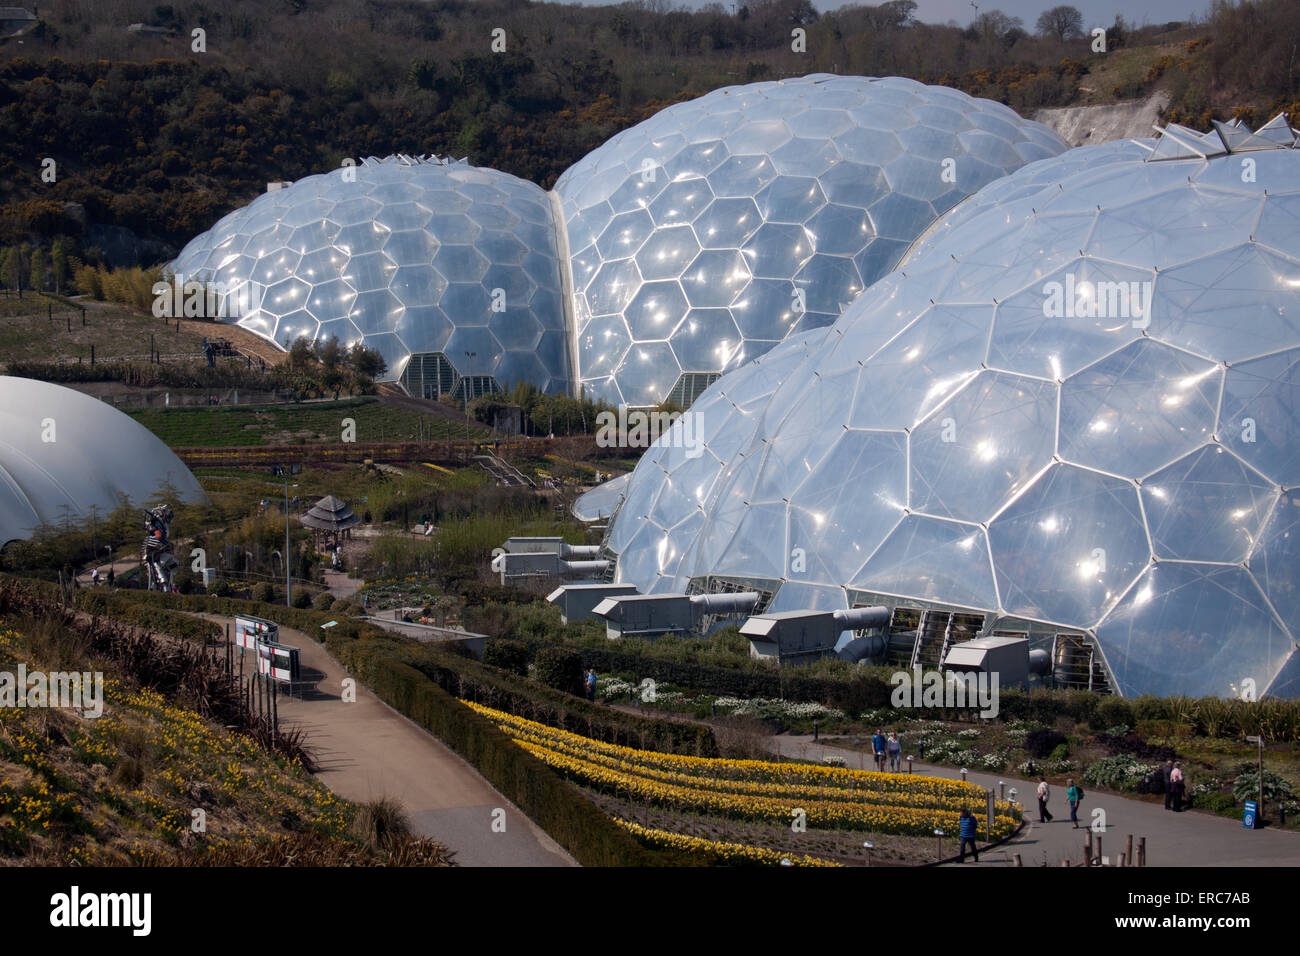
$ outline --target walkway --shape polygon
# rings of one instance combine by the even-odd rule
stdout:
[[[345,671],[320,643],[297,630],[281,627],[279,641],[299,648],[302,675],[315,683],[300,699],[281,697],[278,708],[282,726],[301,726],[320,764],[317,779],[341,797],[357,803],[391,796],[403,805],[417,833],[434,838],[456,851],[456,863],[469,866],[577,866],[570,855],[482,778],[476,770],[435,737],[394,710],[358,682],[356,703],[344,703],[340,697]],[[493,810],[505,810],[505,832],[493,832]],[[229,617],[202,615],[224,626],[234,622]]]
[[[1015,839],[981,855],[981,864],[1011,865],[1014,853],[1020,855],[1024,866],[1058,866],[1066,858],[1075,866],[1082,858],[1086,835],[1081,827],[1091,824],[1093,811],[1099,808],[1105,812],[1105,829],[1102,839],[1103,854],[1115,864],[1128,836],[1145,837],[1147,866],[1300,866],[1300,833],[1265,829],[1248,832],[1237,820],[1194,811],[1177,814],[1163,810],[1163,805],[1106,793],[1087,791],[1081,807],[1080,830],[1072,829],[1064,787],[1053,785],[1048,808],[1055,818],[1048,824],[1037,823],[1036,783],[1011,776],[972,772],[966,779],[997,792],[1001,781],[1008,792],[1015,787],[1018,801],[1025,806],[1028,824]],[[827,756],[842,756],[850,767],[858,767],[861,755],[866,769],[873,769],[872,758],[851,750],[814,743],[810,735],[782,735],[771,738],[772,751],[791,757],[821,762]],[[958,768],[912,762],[914,772],[960,780]]]

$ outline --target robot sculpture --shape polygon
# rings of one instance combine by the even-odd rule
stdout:
[[[169,537],[169,526],[175,515],[170,507],[166,504],[144,512],[146,535],[142,556],[142,560],[146,569],[148,590],[173,591],[173,572],[179,563],[174,555]]]

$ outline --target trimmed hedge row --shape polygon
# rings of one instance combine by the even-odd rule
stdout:
[[[753,672],[696,663],[665,660],[619,650],[565,644],[525,637],[510,638],[528,645],[533,656],[545,647],[572,646],[581,654],[583,668],[594,668],[599,673],[632,673],[638,681],[646,678],[719,696],[781,698],[792,701],[821,703],[851,714],[889,705],[893,686],[873,674],[864,674],[848,679],[815,677],[799,673],[799,668],[787,668],[783,671]]]
[[[90,614],[109,617],[122,622],[198,643],[220,640],[223,635],[222,628],[214,622],[201,620],[185,613],[161,607],[155,607],[120,598],[116,593],[96,591],[78,591],[74,603],[77,609]]]
[[[428,677],[453,696],[613,744],[685,755],[715,757],[720,755],[712,730],[707,725],[632,714],[554,689],[472,660],[455,656],[435,647],[403,645],[403,659]]]
[[[579,791],[517,745],[496,726],[464,706],[425,675],[401,660],[398,656],[368,640],[350,643],[343,655],[349,670],[362,679],[380,698],[446,742],[478,770],[497,789],[585,866],[642,866],[690,864],[688,857],[645,849]]]

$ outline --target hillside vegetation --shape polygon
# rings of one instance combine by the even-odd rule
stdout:
[[[1000,100],[1027,114],[1041,107],[1136,97],[1161,86],[1171,93],[1169,117],[1198,126],[1237,114],[1256,122],[1276,111],[1300,109],[1300,83],[1294,52],[1300,39],[1300,6],[1292,0],[1256,0],[1215,7],[1204,24],[1127,25],[1081,22],[1061,39],[991,9],[967,26],[919,24],[911,0],[820,13],[806,0],[749,0],[732,11],[718,3],[691,13],[655,0],[596,7],[501,0],[302,0],[273,4],[236,0],[226,4],[60,0],[40,7],[43,21],[23,42],[0,47],[0,244],[67,238],[67,254],[156,260],[262,192],[268,180],[295,179],[338,166],[344,158],[401,152],[453,154],[551,186],[560,172],[618,131],[668,105],[725,85],[818,72],[909,76]],[[1093,53],[1087,31],[1107,28],[1107,53]],[[127,227],[142,241],[124,244],[104,226]],[[794,29],[806,30],[806,52],[792,50]],[[41,179],[44,159],[56,162],[56,181]],[[158,29],[153,35],[125,30],[137,21]],[[195,52],[194,30],[203,30],[203,52]],[[506,46],[492,50],[495,29]]]

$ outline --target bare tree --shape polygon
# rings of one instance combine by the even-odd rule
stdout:
[[[1083,18],[1081,12],[1073,6],[1059,5],[1043,12],[1036,22],[1036,30],[1041,36],[1055,39],[1061,42],[1083,35]]]

